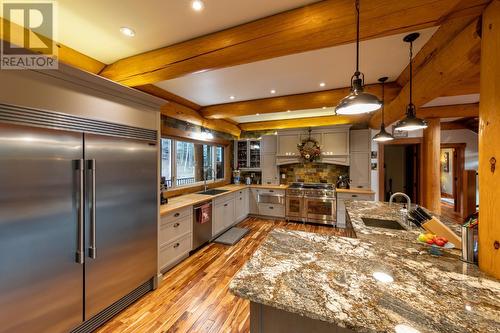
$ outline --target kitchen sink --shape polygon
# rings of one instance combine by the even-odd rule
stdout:
[[[399,222],[392,220],[377,219],[369,218],[362,218],[362,219],[364,223],[367,227],[374,227],[390,229],[401,230],[406,230]]]
[[[228,190],[216,189],[210,189],[210,190],[199,192],[197,192],[197,194],[210,195],[216,195],[221,194],[227,192],[228,192]]]

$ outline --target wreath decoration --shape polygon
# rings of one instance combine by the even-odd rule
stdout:
[[[305,139],[299,144],[297,146],[301,159],[305,162],[313,162],[321,158],[321,148],[318,141],[310,137],[306,139]]]

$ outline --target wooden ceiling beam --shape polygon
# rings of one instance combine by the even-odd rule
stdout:
[[[479,66],[480,58],[480,38],[478,34],[478,20],[475,19],[434,54],[418,72],[414,73],[413,94],[413,103],[418,107],[434,99],[443,95],[447,90],[449,85],[460,80],[465,75]],[[409,100],[409,84],[407,83],[396,98],[385,106],[385,117],[386,125],[391,124],[404,116],[407,104]],[[371,117],[370,126],[374,128],[380,126],[381,112],[378,112]]]
[[[472,104],[466,104],[445,106],[441,106],[421,108],[417,109],[417,116],[421,118],[444,118],[467,117],[477,117],[479,114],[479,103],[474,103]]]
[[[466,75],[462,78],[460,78],[456,81],[450,84],[450,86],[444,92],[441,97],[452,96],[456,96],[474,94],[479,94],[480,90],[480,76],[479,71],[469,76]],[[473,68],[478,70],[480,68]]]
[[[301,118],[281,120],[257,122],[245,123],[238,124],[242,131],[251,131],[296,128],[327,126],[360,123],[365,123],[369,120],[369,116],[365,115],[349,116],[342,116],[338,115],[336,116],[327,116],[317,117]]]
[[[172,101],[162,106],[161,111],[163,115],[187,122],[210,129],[221,132],[228,133],[236,137],[240,137],[241,130],[238,126],[230,122],[220,119],[206,119],[195,110]]]
[[[106,67],[101,73],[105,77],[129,86],[143,85],[171,79],[194,73],[223,68],[318,49],[351,43],[355,41],[356,33],[354,4],[353,0],[325,0],[319,2],[197,38],[130,57],[120,60]],[[361,10],[361,40],[372,39],[439,25],[444,17],[456,15],[468,10],[467,6],[457,8],[461,0],[415,0],[411,1],[389,0],[373,0],[363,2]]]
[[[351,88],[341,88],[339,89],[327,90],[315,92],[252,100],[230,103],[208,106],[202,108],[201,113],[204,117],[215,119],[219,119],[236,117],[249,115],[279,112],[285,112],[288,110],[302,110],[336,106],[340,100],[349,94]],[[387,83],[385,89],[385,96],[387,102],[396,97],[401,88],[395,83]],[[366,86],[364,90],[381,97],[381,86],[377,84]]]

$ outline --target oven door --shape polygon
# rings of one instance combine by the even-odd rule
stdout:
[[[314,198],[305,198],[305,212],[308,221],[313,222],[320,223],[331,224],[335,221],[336,211],[336,198],[319,197]]]
[[[290,220],[302,221],[303,219],[303,204],[304,198],[300,196],[288,196],[287,194],[286,201],[286,218]]]

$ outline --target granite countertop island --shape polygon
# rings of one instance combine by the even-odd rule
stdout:
[[[346,207],[356,238],[340,237],[280,229],[275,229],[231,282],[230,289],[234,294],[254,302],[359,332],[394,332],[397,325],[405,325],[421,332],[500,332],[500,282],[481,273],[475,265],[466,264],[459,260],[459,251],[452,250],[439,257],[429,254],[426,247],[416,242],[418,230],[392,230],[366,227],[361,217],[394,219],[402,223],[401,206],[378,202],[364,202],[348,201]],[[393,282],[379,282],[372,276],[376,272],[388,274],[393,278]]]

